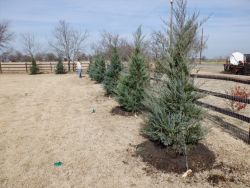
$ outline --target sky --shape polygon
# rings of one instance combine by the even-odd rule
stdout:
[[[86,46],[87,54],[91,51],[91,44],[99,39],[101,32],[106,31],[118,34],[128,39],[132,39],[132,33],[136,30],[138,26],[142,25],[143,31],[146,36],[150,38],[150,34],[154,31],[162,30],[164,26],[162,20],[169,20],[170,12],[170,0],[0,0],[0,21],[5,20],[10,21],[10,30],[15,33],[15,41],[12,42],[13,47],[19,50],[22,50],[21,34],[26,33],[33,33],[41,45],[44,50],[47,48],[49,40],[53,39],[53,31],[59,20],[64,20],[69,23],[74,27],[83,31],[87,30],[89,34]],[[201,19],[210,18],[203,24],[204,35],[208,38],[207,47],[204,52],[204,55],[209,58],[216,58],[229,56],[233,51],[239,51],[243,53],[250,53],[250,0],[188,0],[188,12],[199,11]]]

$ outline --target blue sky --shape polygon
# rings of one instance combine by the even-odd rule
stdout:
[[[0,0],[0,20],[7,20],[11,22],[11,30],[15,33],[16,37],[13,46],[18,49],[22,49],[20,34],[29,32],[34,33],[37,39],[46,50],[47,41],[51,39],[53,30],[59,20],[64,20],[70,23],[77,28],[83,30],[87,29],[89,33],[87,52],[92,42],[98,39],[100,32],[105,30],[113,33],[117,33],[129,39],[138,26],[142,24],[144,33],[148,36],[153,31],[162,29],[163,25],[161,19],[168,19],[169,15],[170,5],[169,0]],[[208,57],[214,57],[227,56],[234,51],[240,51],[244,53],[250,53],[250,0],[188,0],[188,11],[192,12],[195,10],[200,12],[200,18],[211,16],[209,20],[203,25],[204,29],[204,33],[208,36],[207,48],[204,53]]]

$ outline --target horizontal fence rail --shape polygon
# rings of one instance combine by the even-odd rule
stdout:
[[[198,89],[197,91],[201,93],[208,94],[206,95],[211,95],[217,97],[226,99],[235,101],[243,103],[250,104],[250,99],[246,98],[239,97],[225,94],[211,91],[206,90],[202,89]],[[151,80],[162,81],[160,78],[150,77]]]
[[[211,79],[220,80],[231,81],[240,83],[245,84],[250,84],[250,77],[245,79],[233,77],[221,75],[215,75],[199,74],[191,74],[190,76],[193,78],[200,78]],[[159,78],[157,78],[153,76],[151,76],[150,79],[152,80],[159,81],[163,81]]]
[[[221,75],[214,75],[198,74],[191,74],[191,77],[198,78],[214,79],[219,80],[231,81],[245,84],[250,84],[250,79],[248,78],[249,79],[244,79],[233,77]]]
[[[233,124],[230,123],[225,121],[220,117],[215,115],[208,114],[207,117],[210,120],[214,122],[223,128],[225,131],[226,132],[233,136],[238,138],[249,144],[250,144],[250,129],[249,132],[238,127]]]
[[[27,62],[13,63],[12,62],[8,63],[4,63],[0,62],[0,73],[29,73],[30,71],[31,66],[31,62]],[[57,64],[57,62],[37,62],[37,66],[38,66],[41,73],[49,73],[54,72]],[[81,62],[82,68],[83,69],[87,69],[89,66],[89,62],[85,61],[87,62]],[[76,63],[71,63],[70,66],[71,71],[75,71],[76,69]],[[64,67],[67,72],[68,70],[68,62],[64,62]]]
[[[198,93],[199,92],[210,95],[215,96],[217,97],[226,99],[235,101],[247,104],[250,104],[250,99],[246,98],[243,98],[235,96],[224,94],[216,92],[204,90],[205,89],[198,89]]]
[[[250,123],[250,118],[246,116],[239,114],[236,113],[225,109],[214,106],[200,101],[197,101],[197,104],[201,106],[212,110],[223,114],[226,115],[227,115],[240,120],[245,122]]]
[[[250,123],[250,117],[245,116],[225,109],[215,106],[199,101],[198,100],[196,104],[203,107],[217,112],[226,115],[240,120],[245,122]],[[245,142],[249,144],[250,144],[250,125],[248,133],[245,131],[229,123],[220,121],[219,124],[223,124],[221,125],[226,129],[231,131],[231,134],[241,139]],[[197,92],[198,92],[210,95],[217,97],[226,99],[243,103],[250,104],[250,99],[243,98],[235,96],[220,93],[211,91],[209,91],[202,89],[198,89]],[[242,80],[244,79],[230,77],[213,75],[201,75],[193,74],[192,77],[197,78],[220,79],[218,80],[221,80],[237,82],[245,84],[249,84],[250,80]],[[150,79],[155,81],[158,82],[162,82],[162,79],[160,78],[155,77],[151,76]]]

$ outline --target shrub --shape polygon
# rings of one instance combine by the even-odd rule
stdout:
[[[202,109],[195,104],[198,97],[192,84],[190,84],[188,80],[178,80],[174,81],[173,80],[169,81],[166,81],[166,83],[162,83],[162,87],[159,88],[154,91],[150,91],[146,99],[145,104],[147,111],[146,113],[147,117],[147,124],[143,132],[153,141],[160,143],[165,146],[172,146],[177,152],[182,153],[185,145],[192,145],[197,144],[199,140],[203,137],[203,135],[200,123],[202,119]]]
[[[104,88],[106,92],[107,95],[112,95],[116,92],[113,91],[116,89],[119,76],[122,69],[122,66],[120,58],[118,54],[117,49],[114,45],[112,48],[112,50],[111,61],[109,66],[108,66],[106,71],[104,80],[103,85],[104,83]]]
[[[162,81],[160,87],[153,87],[149,92],[148,90],[146,99],[144,103],[146,108],[146,125],[144,132],[150,139],[163,145],[173,147],[176,152],[187,154],[187,146],[197,144],[199,140],[203,138],[203,132],[200,123],[203,117],[203,112],[201,107],[197,106],[196,101],[201,97],[196,91],[193,80],[190,76],[191,65],[189,64],[190,55],[195,49],[195,44],[200,24],[197,20],[198,16],[197,13],[190,17],[186,16],[186,1],[182,0],[178,0],[176,3],[176,7],[174,12],[173,33],[168,37],[173,39],[171,45],[166,53],[165,58],[160,62],[163,75],[165,76],[161,78]]]
[[[236,85],[235,87],[231,88],[229,92],[227,92],[225,93],[232,95],[230,96],[238,97],[242,99],[246,99],[250,97],[250,92],[244,87],[238,86]],[[246,103],[242,103],[237,101],[230,100],[229,105],[231,109],[234,113],[236,111],[240,112],[239,111],[244,109],[248,106],[247,105]]]
[[[30,74],[35,75],[33,74],[38,74],[39,73],[39,69],[36,63],[36,61],[33,57],[32,59],[32,63],[30,69]]]
[[[95,62],[91,59],[88,69],[88,72],[89,76],[93,81],[94,77],[94,72],[95,66]]]
[[[94,64],[92,65],[91,66],[90,74],[92,79],[99,83],[100,83],[104,80],[105,72],[106,68],[105,70],[105,61],[103,57],[99,55],[95,57]]]
[[[145,65],[145,59],[142,54],[141,51],[142,41],[143,37],[142,36],[141,27],[139,27],[135,35],[135,48],[132,56],[131,61],[129,68],[129,74],[126,76],[124,76],[119,79],[116,91],[117,97],[116,95],[117,100],[123,108],[127,111],[133,112],[137,112],[142,109],[143,105],[142,102],[144,99],[145,93],[145,89],[149,82],[148,72],[147,71]]]
[[[89,60],[89,62],[90,60],[89,65],[86,72],[88,75],[90,72],[90,70],[92,62],[92,58]]]
[[[61,58],[60,58],[56,66],[55,73],[58,74],[65,74],[65,71],[63,63]]]

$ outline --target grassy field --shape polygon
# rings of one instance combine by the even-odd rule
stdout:
[[[1,74],[0,79],[0,160],[0,187],[103,187],[142,187],[212,187],[216,185],[223,187],[250,187],[250,149],[248,145],[226,133],[214,122],[208,119],[204,119],[203,126],[209,131],[202,143],[213,152],[216,158],[210,169],[195,173],[190,179],[183,180],[180,174],[166,172],[156,169],[154,165],[143,161],[141,157],[136,155],[138,146],[147,140],[139,133],[143,123],[142,116],[135,117],[133,116],[127,117],[111,114],[110,111],[118,105],[114,100],[104,96],[104,92],[102,86],[91,81],[86,76],[81,80],[74,74],[59,75],[49,74],[32,76],[27,75]],[[201,87],[209,89],[214,88],[214,83],[206,83]],[[62,166],[56,168],[53,163],[62,161]],[[91,113],[94,107],[97,113]],[[248,109],[243,113],[250,113]]]

